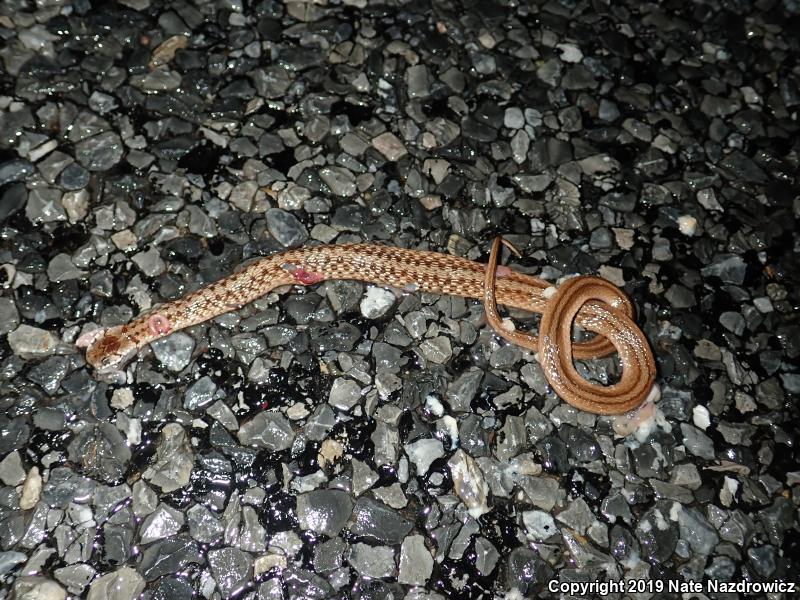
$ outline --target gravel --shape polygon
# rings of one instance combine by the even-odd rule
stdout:
[[[794,580],[798,567],[798,397],[800,393],[798,123],[798,3],[483,3],[255,2],[204,3],[125,0],[112,4],[60,0],[0,5],[0,389],[0,598],[136,598],[480,598],[557,597],[548,584],[594,581],[767,582]],[[113,382],[94,378],[73,343],[84,331],[116,325],[222,277],[252,259],[309,244],[368,242],[447,252],[482,262],[498,233],[512,241],[524,257],[502,256],[514,268],[555,282],[574,273],[602,275],[626,290],[656,357],[662,395],[649,424],[621,438],[613,420],[573,410],[551,391],[533,354],[506,343],[487,327],[476,301],[343,281],[287,289],[152,344]],[[577,361],[581,374],[604,383],[620,378],[618,360]],[[536,329],[536,321],[517,311],[508,314],[519,327]]]

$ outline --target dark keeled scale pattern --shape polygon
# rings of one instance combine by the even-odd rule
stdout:
[[[798,267],[798,3],[679,2],[405,3],[156,2],[152,0],[18,2],[0,2],[0,391],[0,596],[79,597],[132,597],[142,589],[148,598],[495,597],[548,597],[547,582],[603,579],[757,581],[791,580],[798,567],[797,523]],[[484,327],[478,303],[424,294],[387,296],[354,282],[333,282],[262,301],[157,343],[131,369],[131,382],[115,386],[94,380],[70,344],[88,323],[111,326],[229,274],[247,260],[310,243],[376,242],[404,248],[427,248],[481,261],[500,232],[527,256],[514,266],[553,281],[565,274],[597,272],[625,286],[658,359],[662,422],[642,438],[615,439],[609,419],[576,413],[548,390],[537,362]],[[604,383],[619,377],[618,364],[609,359],[578,364],[581,373]],[[487,488],[463,484],[467,473],[482,474]]]

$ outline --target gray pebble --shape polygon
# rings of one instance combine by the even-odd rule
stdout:
[[[385,288],[372,286],[366,289],[367,290],[359,305],[362,315],[370,319],[375,319],[385,315],[393,305],[396,299],[395,294]]]
[[[686,423],[681,423],[681,431],[683,435],[683,441],[686,448],[693,455],[710,460],[715,458],[714,446],[711,438],[695,427]]]
[[[243,424],[238,431],[238,439],[243,445],[256,446],[274,452],[278,452],[289,448],[294,440],[295,434],[290,423],[283,415],[273,412],[259,412],[251,419]]]
[[[350,379],[341,378],[337,378],[333,383],[329,394],[328,403],[340,410],[344,411],[348,411],[361,401],[362,395],[361,387],[354,381]]]
[[[184,521],[184,514],[175,509],[162,503],[151,513],[145,518],[141,525],[140,538],[142,544],[147,544],[157,540],[173,536],[179,532],[183,525]]]
[[[482,536],[475,538],[475,566],[477,570],[481,575],[486,576],[490,575],[494,570],[500,557],[500,555],[496,548],[489,540]]]
[[[348,494],[342,490],[317,490],[300,495],[297,499],[297,514],[301,528],[331,537],[337,536],[350,518],[353,508],[353,502]]]
[[[351,522],[348,529],[353,535],[362,536],[380,543],[391,545],[400,544],[402,540],[412,529],[413,523],[394,510],[382,503],[363,496],[357,502],[353,510]]]
[[[159,252],[156,247],[152,247],[146,251],[135,254],[132,258],[133,261],[146,276],[151,277],[155,277],[166,271],[166,264],[160,256]]]
[[[453,352],[449,338],[444,336],[439,336],[426,340],[420,345],[420,351],[427,360],[435,364],[445,364],[452,356]]]
[[[680,529],[680,534],[682,539],[687,540],[693,551],[703,556],[708,556],[719,542],[719,536],[708,521],[697,509],[689,507],[682,507],[678,512],[678,522]]]
[[[350,171],[340,167],[325,167],[319,170],[319,175],[322,180],[328,187],[331,193],[336,196],[347,197],[355,195],[357,190],[355,182],[355,178]]]
[[[400,553],[398,581],[403,584],[408,585],[424,585],[427,580],[432,574],[434,559],[425,544],[425,538],[420,535],[412,535],[405,538],[402,543]]]
[[[372,143],[373,147],[383,155],[390,161],[396,161],[407,154],[407,149],[399,138],[391,132],[385,132],[373,139]],[[426,68],[423,65],[422,69]]]
[[[25,481],[26,473],[23,467],[21,458],[18,452],[14,451],[6,455],[0,462],[0,481],[7,486],[15,486],[20,485]]]
[[[190,362],[195,343],[192,337],[182,332],[177,332],[150,344],[156,359],[169,370],[176,372],[183,370]]]
[[[19,324],[19,313],[13,299],[5,297],[0,297],[0,335],[5,335],[17,328]]]
[[[720,324],[728,330],[740,337],[744,332],[746,324],[744,318],[741,313],[730,311],[726,311],[721,314],[719,320]]]
[[[235,548],[223,548],[208,551],[208,562],[219,590],[223,597],[227,597],[240,588],[249,579],[254,559],[247,553]]]
[[[739,285],[743,283],[746,271],[746,265],[742,257],[738,255],[722,254],[717,256],[713,263],[701,270],[702,275],[718,277],[725,283],[730,283]]]
[[[34,166],[28,161],[20,159],[14,159],[10,161],[0,163],[0,187],[12,182],[23,181],[34,172]]]
[[[184,398],[184,406],[189,410],[195,410],[206,406],[213,402],[217,395],[218,389],[213,380],[209,376],[204,376],[192,384],[186,391]]]
[[[521,109],[517,107],[509,107],[505,109],[504,118],[504,126],[510,129],[520,129],[525,126],[525,121],[523,113]]]
[[[117,570],[103,575],[92,582],[89,591],[87,600],[113,600],[119,597],[134,598],[140,595],[145,587],[145,581],[137,571],[130,567],[124,566]]]
[[[363,543],[357,543],[350,547],[348,558],[348,562],[362,577],[376,579],[386,578],[396,576],[397,569],[395,560],[395,553],[392,548],[385,546],[374,546]]]
[[[190,534],[196,540],[201,543],[213,545],[217,544],[222,538],[224,532],[224,528],[217,517],[206,507],[200,504],[196,504],[187,511],[187,522]]]
[[[161,488],[164,493],[168,493],[186,486],[189,482],[193,466],[193,459],[192,450],[183,427],[177,423],[169,423],[163,427],[157,449],[156,460],[143,472],[143,477],[151,483]]]
[[[123,155],[123,145],[119,135],[111,131],[106,131],[97,135],[87,138],[79,142],[75,146],[75,157],[78,162],[90,171],[106,171],[118,163],[121,159]]]
[[[66,591],[59,584],[52,580],[39,576],[23,576],[15,579],[13,587],[14,598],[26,599],[30,598],[36,600],[65,600],[67,596]]]
[[[301,222],[292,214],[278,208],[271,208],[266,212],[267,226],[271,235],[283,246],[287,248],[291,248],[299,246],[306,242],[308,238],[308,232]]]

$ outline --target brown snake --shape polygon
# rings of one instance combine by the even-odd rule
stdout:
[[[402,289],[483,299],[489,324],[503,337],[514,343],[538,353],[546,378],[558,395],[576,408],[598,414],[620,414],[638,407],[653,388],[656,372],[653,356],[644,336],[632,319],[632,306],[624,294],[612,284],[598,277],[582,276],[566,280],[554,294],[550,283],[497,265],[500,238],[494,244],[488,265],[446,254],[369,244],[323,245],[295,249],[256,260],[237,272],[174,301],[169,302],[143,314],[127,324],[91,331],[80,336],[75,344],[87,348],[86,359],[99,373],[115,373],[144,346],[173,332],[205,321],[248,304],[278,287],[296,284],[309,285],[331,279],[358,280]],[[623,370],[621,381],[611,386],[592,384],[577,373],[572,360],[605,356],[615,351],[619,354]],[[513,330],[503,322],[497,311],[497,303],[510,307],[541,313],[540,342],[530,334]],[[599,335],[583,343],[572,343],[572,322]]]

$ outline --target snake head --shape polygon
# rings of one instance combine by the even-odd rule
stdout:
[[[127,334],[125,326],[116,326],[111,328],[94,330],[80,336],[76,341],[77,347],[86,347],[86,361],[101,375],[118,377],[124,364],[134,356],[137,350],[137,346]]]

